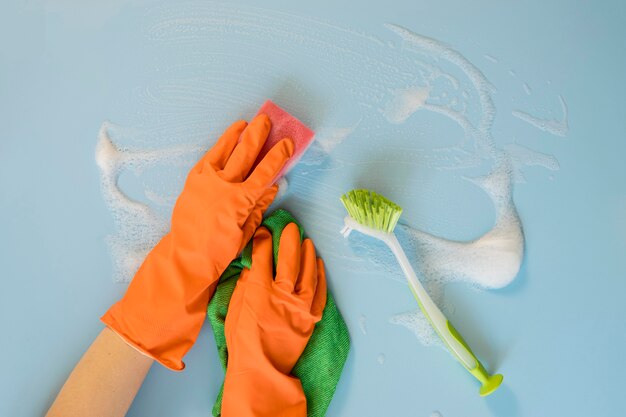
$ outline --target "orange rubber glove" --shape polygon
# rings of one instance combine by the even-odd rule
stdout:
[[[258,229],[253,239],[251,269],[243,269],[230,302],[225,324],[225,332],[228,351],[228,362],[223,395],[222,412],[223,417],[259,417],[264,416],[307,417],[306,399],[300,381],[289,374],[304,350],[313,332],[316,323],[320,321],[326,302],[327,291],[323,261],[317,258],[312,240],[306,239],[300,244],[300,234],[296,224],[292,223],[285,227],[281,235],[275,281],[273,277],[273,251],[271,234],[263,227]]]
[[[293,153],[293,143],[289,138],[278,142],[255,168],[250,171],[268,135],[271,125],[268,116],[259,115],[248,125],[243,121],[238,121],[228,128],[219,140],[191,170],[173,211],[170,230],[147,256],[130,284],[124,297],[110,308],[101,320],[133,347],[171,369],[180,370],[184,369],[183,357],[194,344],[206,316],[206,308],[221,274],[247,243],[262,220],[263,213],[273,200],[278,188],[272,184],[276,176]]]

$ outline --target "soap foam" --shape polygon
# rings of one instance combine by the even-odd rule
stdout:
[[[281,200],[284,196],[288,193],[289,185],[287,178],[283,176],[276,182],[279,188],[274,200],[277,201]]]
[[[562,96],[559,94],[559,101],[563,115],[561,120],[553,120],[540,118],[519,110],[512,111],[512,115],[543,131],[550,133],[557,136],[564,137],[566,136],[569,130],[568,119],[568,111],[566,103]]]
[[[389,102],[383,111],[385,118],[392,123],[403,123],[409,117],[418,110],[423,107],[429,96],[430,90],[428,87],[408,87],[410,88],[400,89],[393,91],[393,97]]]
[[[100,129],[95,158],[100,171],[101,187],[104,199],[112,214],[116,229],[115,234],[108,236],[107,240],[113,261],[113,277],[116,282],[128,282],[142,263],[144,258],[151,249],[169,229],[169,222],[147,205],[130,198],[119,187],[118,180],[122,171],[130,168],[138,172],[145,167],[173,160],[177,160],[188,155],[196,155],[198,151],[198,146],[183,146],[167,149],[141,151],[129,149],[118,148],[112,140],[109,133],[116,127],[108,122],[104,122]]]
[[[399,325],[404,327],[413,333],[422,345],[427,346],[439,346],[443,348],[443,343],[436,333],[432,326],[428,320],[419,309],[394,315],[388,320],[392,324]]]
[[[358,122],[354,125],[345,127],[323,126],[316,133],[314,140],[309,149],[303,156],[300,162],[304,165],[318,167],[327,161],[328,157],[335,149],[339,145],[347,139],[355,130],[360,122]]]
[[[353,126],[345,127],[328,127],[324,128],[318,133],[318,137],[316,137],[317,142],[323,151],[329,154],[351,134],[352,134],[357,127],[358,123]]]
[[[526,179],[523,170],[526,166],[538,166],[551,171],[557,171],[560,169],[560,165],[558,161],[554,156],[533,150],[520,144],[515,143],[504,146],[505,151],[511,161],[513,172],[513,178],[516,183],[526,183]]]
[[[509,169],[503,164],[487,177],[469,179],[485,190],[493,200],[496,212],[496,220],[493,228],[477,239],[470,242],[458,242],[445,239],[417,230],[411,231],[416,244],[420,268],[429,281],[444,283],[458,281],[464,281],[480,288],[491,289],[503,288],[514,280],[521,266],[524,252],[524,237],[520,220],[512,200]]]
[[[498,63],[498,59],[488,54],[484,54],[483,57],[489,61],[493,63]]]
[[[367,318],[365,315],[361,314],[359,317],[359,327],[361,331],[362,334],[365,335],[367,334]]]

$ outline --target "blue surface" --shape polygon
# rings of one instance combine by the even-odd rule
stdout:
[[[626,8],[622,2],[573,6],[566,1],[505,3],[448,1],[438,2],[390,1],[364,7],[359,3],[265,1],[262,9],[244,7],[250,2],[234,2],[233,13],[250,12],[269,24],[297,19],[308,38],[269,32],[257,37],[243,31],[214,35],[225,42],[177,46],[149,36],[152,23],[168,14],[191,18],[194,7],[173,2],[163,11],[147,0],[133,5],[123,0],[91,5],[69,0],[58,2],[5,2],[0,8],[0,271],[3,287],[0,293],[1,355],[4,360],[0,382],[0,416],[40,415],[46,410],[76,362],[102,327],[97,318],[124,292],[124,285],[114,283],[105,237],[115,228],[103,199],[94,154],[98,130],[104,119],[130,126],[165,126],[161,120],[172,114],[213,138],[232,120],[251,116],[265,97],[277,98],[316,129],[361,125],[327,163],[344,162],[337,171],[297,169],[289,175],[293,190],[281,203],[302,220],[327,262],[331,288],[351,330],[353,348],[328,416],[428,416],[437,409],[443,416],[622,416],[623,377],[626,373],[625,344],[626,242],[626,141],[625,32]],[[340,228],[338,194],[356,185],[383,189],[406,208],[405,221],[449,238],[472,239],[490,229],[494,212],[485,196],[458,178],[465,172],[435,169],[421,163],[419,152],[405,152],[424,131],[431,148],[460,131],[432,114],[415,113],[404,125],[370,125],[367,107],[381,72],[370,72],[369,62],[350,59],[354,48],[373,59],[408,67],[396,53],[400,40],[383,25],[396,24],[449,45],[472,62],[497,89],[493,96],[497,113],[492,131],[498,146],[515,141],[555,157],[561,168],[554,172],[533,166],[524,168],[526,183],[516,184],[514,197],[526,235],[526,258],[516,282],[501,291],[475,291],[460,283],[447,287],[445,305],[455,305],[451,318],[489,368],[503,372],[506,386],[489,398],[478,398],[476,385],[443,350],[422,346],[410,332],[389,323],[389,316],[415,307],[407,287],[385,276],[387,272],[375,265],[360,269],[351,268],[352,249],[339,237],[320,231]],[[207,416],[223,379],[209,327],[204,328],[197,344],[186,357],[187,369],[181,375],[154,366],[129,413],[133,416]],[[149,106],[137,91],[185,78],[186,94],[208,83],[220,94],[198,96]],[[570,133],[561,138],[532,127],[510,114],[515,109],[550,118],[560,118],[559,95],[568,103]],[[162,145],[202,140],[174,128],[154,138]],[[359,331],[360,316],[367,316],[367,334]],[[198,6],[208,15],[216,4]],[[340,56],[330,45],[347,47]],[[523,81],[532,88],[532,95],[524,93]]]

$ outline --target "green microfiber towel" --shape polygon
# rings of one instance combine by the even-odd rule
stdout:
[[[332,296],[329,292],[321,321],[316,325],[313,334],[302,355],[292,370],[292,375],[300,379],[307,399],[307,416],[312,417],[320,417],[324,416],[333,396],[349,351],[350,343],[347,327]],[[240,257],[231,263],[221,276],[217,287],[207,309],[208,318],[212,326],[220,360],[226,372],[228,357],[224,328],[229,302],[242,269],[251,265],[251,242],[249,242]],[[274,266],[276,266],[280,237],[285,226],[292,222],[298,225],[302,239],[304,235],[303,229],[288,211],[279,209],[261,222],[272,233],[274,258]],[[213,416],[217,417],[221,416],[223,384],[213,408]]]

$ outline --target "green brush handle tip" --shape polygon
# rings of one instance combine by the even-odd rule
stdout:
[[[481,387],[479,392],[481,397],[487,396],[496,391],[501,384],[503,380],[503,376],[500,374],[494,374],[496,375],[489,376],[483,383]]]

